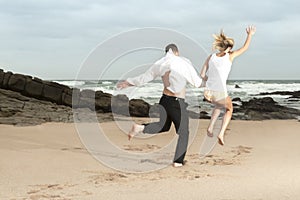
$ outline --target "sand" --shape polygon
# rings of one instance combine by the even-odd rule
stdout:
[[[201,120],[197,135],[189,149],[186,158],[188,162],[183,168],[175,168],[168,166],[160,170],[146,173],[128,173],[114,170],[102,164],[87,152],[81,141],[73,124],[51,123],[29,127],[17,127],[6,125],[0,125],[0,199],[28,199],[32,200],[45,199],[65,200],[70,199],[84,200],[89,199],[141,199],[145,200],[160,199],[222,199],[226,200],[243,199],[300,199],[300,122],[293,120],[273,121],[231,121],[225,140],[225,146],[216,145],[212,152],[204,158],[199,158],[199,150],[204,138],[207,120]],[[157,150],[175,135],[173,128],[169,133],[147,139],[128,141],[126,135],[121,132],[114,122],[105,122],[100,125],[111,131],[110,137],[120,148],[130,151],[150,151]]]

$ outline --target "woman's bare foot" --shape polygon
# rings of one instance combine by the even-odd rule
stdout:
[[[218,143],[223,146],[224,144],[224,137],[222,136],[218,136]]]
[[[129,133],[128,134],[128,140],[131,140],[134,136],[143,131],[145,126],[143,125],[133,124],[133,125]]]
[[[210,130],[208,127],[207,132],[207,136],[212,137],[213,137],[213,130]]]

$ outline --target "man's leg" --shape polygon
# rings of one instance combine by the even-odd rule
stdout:
[[[149,134],[156,134],[162,132],[168,131],[170,129],[172,121],[171,120],[168,115],[166,111],[166,107],[168,104],[167,98],[163,97],[160,99],[159,106],[160,104],[159,110],[159,114],[160,118],[158,122],[155,122],[141,125],[135,124],[133,124],[132,128],[128,135],[129,140],[137,134],[141,132]]]
[[[159,115],[160,117],[158,122],[156,122],[145,124],[145,129],[144,127],[143,133],[151,134],[155,134],[168,131],[170,129],[171,125],[172,122],[170,117],[168,115],[166,108],[168,105],[168,101],[164,96],[160,99],[159,106]]]
[[[185,156],[187,150],[189,135],[189,118],[188,114],[187,109],[186,110],[187,105],[183,100],[179,100],[171,103],[167,111],[175,126],[176,132],[177,133],[179,137],[178,138],[176,149],[175,151],[174,162],[175,163],[183,164]]]

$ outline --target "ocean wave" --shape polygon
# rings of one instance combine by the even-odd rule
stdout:
[[[118,90],[116,87],[117,80],[100,80],[72,81],[66,80],[64,81],[57,81],[55,82],[73,87],[77,87],[81,89],[90,89],[96,91],[102,90],[101,91],[115,95],[119,94],[123,94],[127,95],[129,99],[142,99],[151,104],[158,103],[162,93],[163,87],[162,82],[156,80],[139,87],[130,87],[126,89],[122,90]],[[229,81],[227,86],[229,95],[233,98],[238,97],[243,101],[247,101],[254,97],[260,98],[264,96],[258,94],[264,92],[287,91],[300,91],[300,81],[263,81],[247,80],[245,81]],[[195,88],[189,85],[188,85],[186,93],[186,101],[192,106],[196,106],[200,104],[205,107],[206,105],[203,101],[202,103],[204,88]],[[281,95],[272,95],[271,97],[281,105],[292,105],[292,107],[299,107],[298,102],[292,103],[286,100],[287,96]],[[235,88],[236,83],[241,88]],[[210,105],[207,105],[208,109]]]
[[[54,82],[64,85],[71,87],[81,86],[85,85],[85,81],[77,81],[71,80],[73,81],[69,80],[63,80],[59,81],[54,81]]]

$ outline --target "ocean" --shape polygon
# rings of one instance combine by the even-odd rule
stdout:
[[[152,105],[159,102],[162,92],[162,83],[160,80],[156,80],[139,87],[130,87],[126,89],[122,90],[118,90],[116,87],[117,80],[94,80],[78,80],[74,81],[70,80],[56,80],[54,81],[71,87],[75,87],[81,89],[91,89],[96,91],[98,90],[115,95],[119,94],[123,94],[127,95],[131,99],[142,99]],[[247,101],[252,98],[259,98],[266,97],[263,95],[259,95],[259,93],[267,92],[284,91],[300,91],[300,80],[230,80],[227,82],[228,94],[233,98],[239,97],[243,101]],[[203,92],[204,88],[195,88],[188,85],[187,90],[186,96],[186,100],[189,105],[188,109],[196,111],[201,107],[201,111],[210,111],[212,106],[208,103],[203,101]],[[265,95],[271,97],[281,105],[293,108],[300,109],[300,101],[289,101],[288,96],[284,95]],[[237,84],[240,88],[234,88]]]

